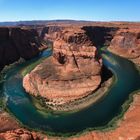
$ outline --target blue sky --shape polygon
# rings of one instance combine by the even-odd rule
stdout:
[[[43,20],[62,19],[66,19],[83,20],[104,21],[140,21],[140,0],[0,0],[0,21],[9,21],[30,20]]]

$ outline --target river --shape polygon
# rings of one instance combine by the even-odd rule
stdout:
[[[131,93],[139,89],[140,89],[140,75],[134,64],[126,59],[113,54],[107,51],[103,51],[102,54],[103,62],[106,67],[111,70],[115,77],[114,83],[107,93],[106,96],[94,104],[84,109],[74,113],[70,113],[56,114],[48,112],[48,113],[44,112],[40,112],[32,103],[30,97],[24,90],[22,86],[22,82],[23,76],[22,78],[21,72],[25,67],[43,57],[47,57],[51,54],[50,51],[45,51],[40,57],[35,59],[16,66],[12,68],[6,73],[5,77],[5,81],[3,85],[3,91],[7,99],[7,107],[10,112],[24,125],[30,128],[36,128],[39,130],[52,133],[59,134],[71,134],[83,131],[83,130],[91,128],[94,129],[94,128],[98,129],[98,128],[106,126],[112,119],[120,114],[122,110],[122,106],[128,98]]]

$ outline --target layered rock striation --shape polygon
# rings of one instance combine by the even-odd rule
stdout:
[[[49,58],[44,61],[39,65],[30,73],[25,76],[23,80],[23,86],[27,92],[33,95],[37,96],[41,96],[52,102],[56,104],[64,104],[83,97],[86,96],[91,93],[98,88],[101,82],[101,72],[102,62],[100,59],[96,60],[96,49],[95,47],[89,38],[85,33],[85,31],[80,28],[67,28],[62,30],[60,31],[62,32],[56,32],[57,36],[55,40],[54,41],[53,56]]]
[[[110,51],[118,55],[122,56],[131,60],[136,64],[140,65],[140,28],[133,28],[135,27],[132,28],[120,29],[113,38],[109,47],[108,48]]]
[[[102,74],[104,78],[108,74],[102,72],[104,68],[100,59],[96,59],[96,47],[106,45],[110,46],[107,48],[114,53],[130,59],[136,64],[139,64],[139,60],[140,30],[140,23],[122,23],[118,22],[114,23],[101,23],[100,27],[96,27],[87,25],[86,28],[80,29],[79,30],[79,26],[75,27],[72,31],[66,29],[67,27],[62,28],[54,26],[44,28],[41,34],[42,39],[49,39],[54,41],[54,55],[36,67],[31,73],[26,75],[24,79],[24,86],[27,91],[36,96],[40,95],[51,100],[52,98],[59,97],[62,97],[64,91],[68,89],[72,94],[71,89],[75,89],[73,95],[75,95],[77,90],[79,93],[83,93],[79,90],[86,86],[86,90],[88,86],[86,79],[87,80],[89,76],[89,82],[92,86],[96,81],[92,79],[92,84],[90,81],[91,76],[95,77],[95,73],[89,72],[93,68],[89,66],[93,64],[90,60],[94,60],[94,62],[98,65],[93,67],[96,69],[99,84]],[[102,132],[96,131],[92,131],[79,136],[80,137],[72,137],[67,139],[79,140],[84,139],[92,140],[94,139],[98,140],[102,139],[107,140],[112,140],[112,137],[114,140],[123,139],[140,139],[140,118],[140,106],[139,102],[140,98],[140,94],[137,94],[134,98],[134,100],[129,110],[125,114],[124,118],[118,124],[116,129]],[[44,138],[39,138],[34,134],[24,129],[19,129],[15,126],[15,130],[11,130],[13,127],[6,129],[10,131],[1,130],[0,139],[42,139]],[[57,104],[66,102],[70,102],[66,96],[62,101],[60,98],[60,102],[56,99]],[[0,120],[8,125],[9,123],[4,119]],[[81,67],[80,63],[79,58],[85,66]],[[60,91],[58,97],[56,92],[54,92],[51,90]],[[45,91],[49,91],[49,97],[45,97],[48,92]],[[87,69],[89,69],[88,73],[86,73],[86,66],[88,66]],[[69,95],[66,91],[64,95]],[[71,100],[76,99],[71,96]],[[81,88],[78,87],[79,81]],[[79,32],[82,33],[79,38]],[[1,35],[0,40],[3,36],[7,35]],[[96,22],[96,26],[100,25]],[[74,97],[78,98],[81,96],[76,96]],[[6,61],[5,56],[3,61]],[[3,127],[6,124],[2,123]],[[80,40],[84,37],[83,41]],[[108,26],[113,26],[113,28]],[[89,75],[87,77],[84,75]]]
[[[20,59],[18,58],[23,58],[27,60],[30,59],[35,56],[39,54],[40,40],[37,31],[33,29],[24,29],[16,27],[14,28],[0,27],[0,69],[1,69],[6,65],[8,65],[18,60]]]

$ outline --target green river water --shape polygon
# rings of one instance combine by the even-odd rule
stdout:
[[[24,125],[30,128],[36,129],[47,132],[51,132],[57,134],[74,134],[82,131],[86,129],[93,128],[91,129],[107,126],[112,119],[120,114],[122,110],[122,106],[128,98],[131,93],[139,89],[140,89],[140,75],[134,64],[126,59],[122,58],[111,53],[107,51],[102,51],[103,62],[106,67],[111,70],[115,77],[115,80],[112,86],[108,91],[105,97],[104,97],[94,104],[84,109],[77,112],[71,113],[56,114],[48,112],[48,113],[44,112],[40,112],[32,103],[30,97],[24,90],[22,86],[22,81],[23,77],[21,76],[21,72],[25,67],[41,58],[49,56],[52,53],[49,51],[45,51],[41,56],[35,59],[16,66],[12,68],[6,73],[5,77],[5,81],[1,89],[7,99],[7,107],[10,112]]]

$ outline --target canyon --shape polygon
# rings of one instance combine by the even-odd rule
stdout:
[[[39,46],[41,46],[37,31],[33,29],[25,29],[13,27],[9,28],[5,27],[0,27],[0,69],[1,69],[6,65],[8,65],[14,62],[19,60],[21,58],[28,60],[38,55],[39,53]]]
[[[101,84],[108,80],[112,75],[107,69],[103,67],[102,59],[98,53],[98,47],[108,46],[108,50],[116,54],[124,57],[131,60],[138,66],[140,65],[140,25],[131,23],[123,23],[93,23],[93,26],[91,23],[71,25],[63,23],[56,25],[50,25],[46,27],[36,27],[35,29],[31,29],[31,27],[10,28],[0,27],[0,68],[2,69],[4,66],[14,62],[22,58],[28,60],[38,55],[42,46],[41,41],[45,42],[49,41],[53,41],[53,55],[50,57],[44,60],[38,65],[29,73],[24,77],[23,82],[23,86],[28,93],[36,96],[40,96],[45,98],[56,105],[62,105],[90,95],[93,92],[100,88]],[[75,140],[81,139],[96,140],[101,139],[105,140],[114,138],[114,140],[121,139],[127,139],[132,138],[138,140],[140,136],[140,130],[139,126],[140,122],[138,118],[140,117],[139,108],[139,93],[134,97],[134,101],[129,109],[126,113],[123,120],[118,123],[118,127],[116,129],[105,132],[92,131],[81,135],[76,138],[69,138]],[[10,139],[19,138],[27,140],[34,139],[61,139],[48,137],[42,134],[34,132],[30,132],[20,127],[15,120],[15,127],[12,131],[11,127],[13,124],[7,126],[8,122],[4,125],[8,127],[2,130],[0,135],[0,139]],[[10,116],[7,120],[11,123]],[[1,122],[4,120],[0,118]],[[133,132],[130,131],[133,128]],[[129,135],[127,131],[129,131]]]
[[[100,75],[102,63],[99,63],[101,62],[95,60],[95,56],[96,48],[90,45],[92,45],[90,41],[84,33],[81,33],[81,31],[79,28],[79,32],[73,33],[74,31],[73,29],[70,29],[62,31],[62,34],[58,35],[54,42],[53,49],[53,56],[49,58],[44,61],[34,69],[31,73],[26,75],[24,78],[23,82],[23,86],[28,93],[32,93],[34,95],[40,95],[59,104],[61,104],[69,102],[75,99],[82,98],[83,96],[87,96],[90,92],[95,90],[99,85],[101,81],[101,79]]]
[[[124,57],[131,60],[132,61],[137,65],[140,65],[140,28],[129,28],[131,29],[127,28],[129,29],[122,29],[117,32],[115,36],[112,40],[110,46],[108,48],[110,51],[116,54]]]

